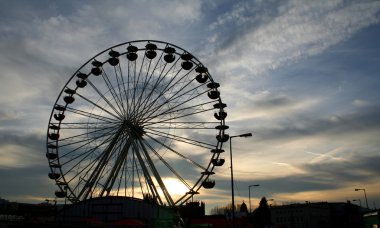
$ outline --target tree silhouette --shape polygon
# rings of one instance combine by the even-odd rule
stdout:
[[[224,215],[228,213],[232,213],[232,204],[230,203],[224,206],[216,206],[212,208],[211,207],[210,214],[213,215]],[[235,212],[237,211],[236,209],[241,209],[241,208],[244,203],[243,209],[245,206],[245,208],[247,207],[243,201],[243,204],[236,204],[235,206]]]
[[[244,201],[243,202],[240,206],[240,212],[243,212],[248,213],[248,209],[247,206]]]
[[[253,221],[254,227],[262,228],[269,227],[270,227],[271,223],[271,216],[270,211],[266,197],[262,197],[261,201],[260,199],[259,207],[253,211]]]

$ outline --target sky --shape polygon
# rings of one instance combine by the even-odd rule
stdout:
[[[47,176],[49,170],[46,156],[46,131],[51,111],[60,91],[73,73],[86,61],[101,51],[120,43],[136,40],[159,40],[177,45],[193,53],[208,69],[213,78],[220,83],[221,98],[227,104],[229,135],[235,135],[252,132],[253,138],[233,138],[233,157],[235,185],[235,203],[248,202],[249,185],[260,183],[260,187],[251,188],[252,207],[256,207],[260,198],[265,196],[280,205],[290,203],[310,201],[346,202],[360,199],[365,206],[363,191],[353,191],[356,187],[366,189],[369,208],[380,207],[380,139],[380,41],[380,1],[307,1],[303,0],[271,1],[254,0],[250,1],[207,0],[181,1],[46,1],[19,1],[0,1],[0,197],[12,201],[37,203],[54,197],[55,185]],[[198,199],[205,201],[208,208],[230,204],[230,166],[219,167],[214,177],[217,184],[213,190],[203,191]]]

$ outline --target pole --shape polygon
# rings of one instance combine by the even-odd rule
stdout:
[[[250,194],[250,190],[251,184],[249,187],[249,214],[253,213],[251,211],[251,201]]]
[[[252,213],[251,207],[251,203],[250,190],[251,187],[256,187],[261,186],[259,184],[255,184],[253,185],[249,185],[249,213]]]
[[[367,198],[366,191],[367,190],[363,189],[366,201],[367,210],[368,208],[369,210],[368,202]]]
[[[360,190],[364,191],[364,194],[366,202],[367,209],[369,209],[367,197],[366,192],[367,191],[363,188],[364,189],[355,189],[355,191],[359,191]]]
[[[233,170],[232,153],[232,138],[235,136],[231,136],[230,139],[230,160],[231,176],[231,186],[232,202],[232,227],[234,228],[235,226],[235,211],[234,194],[234,185],[233,174]]]
[[[230,136],[229,138],[230,142],[230,159],[231,177],[231,186],[232,204],[232,227],[235,228],[235,210],[234,193],[234,188],[233,171],[233,167],[232,150],[232,138],[237,137],[251,137],[252,135],[252,133],[247,133],[245,134],[238,135],[234,136]]]

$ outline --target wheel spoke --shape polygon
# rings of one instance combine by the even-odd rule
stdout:
[[[209,149],[213,149],[215,146],[212,144],[207,143],[183,137],[176,135],[171,134],[164,132],[152,129],[148,129],[150,130],[146,132],[149,134],[152,134],[158,136],[174,140],[185,143]]]
[[[74,113],[78,115],[82,116],[99,120],[103,120],[102,121],[111,123],[117,121],[117,119],[113,119],[108,117],[99,115],[92,113],[91,113],[81,110],[76,109],[71,107],[67,107],[66,110],[66,111]]]
[[[162,53],[160,57],[159,56],[159,61],[157,61],[156,66],[155,64],[154,68],[150,74],[149,78],[148,79],[149,70],[151,66],[152,61],[149,61],[148,68],[146,72],[145,79],[142,88],[142,92],[141,90],[140,95],[137,102],[136,106],[139,107],[137,111],[139,114],[140,112],[139,110],[142,105],[141,102],[142,102],[142,98],[147,89],[148,84],[152,77],[154,72],[158,65],[160,60],[161,60],[162,56]]]
[[[87,98],[78,93],[76,94],[84,100],[95,106],[101,110],[109,114],[117,119],[119,119],[121,118],[117,116],[114,114],[110,112],[106,109],[100,106]],[[111,108],[120,116],[120,112],[119,114],[116,109],[113,107]]]
[[[163,204],[163,202],[155,186],[151,176],[150,172],[149,172],[144,159],[140,152],[141,150],[137,149],[139,148],[137,144],[136,143],[132,143],[132,147],[134,148],[134,153],[135,153],[141,167],[143,171],[144,176],[148,186],[149,187],[152,194],[159,202],[161,204]]]
[[[180,114],[184,112],[185,111],[201,110],[205,110],[203,106],[209,104],[214,103],[214,101],[205,102],[204,103],[191,106],[186,107],[179,109],[173,109],[176,107],[169,108],[171,109],[166,110],[163,112],[151,117],[148,119],[144,119],[144,123],[153,123],[149,120],[155,119],[154,118],[166,116],[166,115],[176,113],[176,114]],[[212,109],[207,109],[207,111],[210,111]],[[193,114],[197,114],[199,113],[195,113]],[[178,104],[177,108],[179,106]]]
[[[101,193],[102,197],[104,193],[107,189],[107,196],[108,196],[112,187],[113,186],[117,176],[128,154],[129,148],[131,144],[131,139],[126,139],[126,142],[123,148],[118,155],[112,167],[112,169],[108,176],[107,180],[105,182],[104,187]]]
[[[210,109],[204,110],[203,110],[196,112],[191,113],[182,115],[180,116],[176,116],[171,118],[160,120],[154,122],[150,122],[151,124],[148,124],[144,125],[145,127],[152,124],[162,123],[168,122],[172,120],[179,119],[181,118],[190,116],[205,112],[207,112],[211,110],[213,110],[213,108]]]
[[[143,143],[149,147],[149,149],[153,152],[155,156],[157,156],[162,163],[177,177],[177,179],[181,181],[188,189],[189,191],[191,188],[191,186],[187,183],[185,179],[181,177],[179,173],[163,158],[147,141],[141,141],[141,143]],[[194,161],[193,165],[195,163]]]
[[[119,96],[118,96],[119,98],[121,107],[123,115],[126,115],[126,111],[125,109],[124,102],[127,101],[123,99],[123,93],[125,91],[125,87],[123,79],[122,71],[120,67],[120,65],[118,65],[114,67],[114,69],[115,77],[117,82],[117,86],[119,93],[118,92]],[[122,87],[121,89],[122,86],[124,89],[124,91],[122,91]]]
[[[65,122],[67,123],[62,123],[60,127],[61,130],[66,129],[64,130],[72,129],[70,130],[87,129],[102,129],[113,128],[118,125],[117,123],[111,124],[108,122],[93,122],[81,123],[77,122],[69,123]]]
[[[182,69],[178,70],[164,87],[162,91],[156,96],[156,98],[151,101],[147,100],[147,101],[144,106],[142,110],[142,111],[146,112],[150,109],[152,108],[152,107],[157,101],[159,99],[163,96],[164,96],[165,92],[169,91],[171,89],[175,86],[174,80],[179,76],[180,78],[180,74],[181,70]],[[177,82],[184,78],[187,74],[186,75],[177,80]],[[164,77],[159,81],[163,83],[163,79],[165,79],[165,77]],[[158,86],[153,87],[156,89],[157,87]],[[164,75],[167,76],[167,75],[169,72],[168,73]],[[147,108],[149,109],[146,109]]]
[[[108,90],[111,94],[116,105],[117,105],[118,109],[114,109],[117,114],[118,112],[119,116],[122,116],[123,110],[122,105],[123,101],[122,101],[120,96],[119,96],[115,90],[115,89],[105,70],[103,68],[102,73],[102,77],[105,83],[108,88]],[[117,80],[117,75],[116,78]],[[121,95],[120,92],[119,94]]]
[[[203,166],[186,156],[177,151],[170,147],[158,140],[153,137],[152,137],[148,135],[148,137],[157,143],[163,146],[167,149],[174,153],[185,160],[186,161],[198,167],[203,170],[207,170]]]
[[[215,129],[215,126],[221,122],[176,122],[170,121],[168,122],[147,122],[148,127],[149,125],[148,129],[169,129],[173,128],[174,125],[176,129]],[[207,125],[211,125],[212,123],[212,127]]]
[[[164,106],[162,105],[169,103],[169,102],[174,100],[173,98],[178,94],[191,83],[191,80],[188,82],[183,86],[178,89],[177,90],[174,94],[169,94],[172,96],[163,103],[156,104],[156,102],[157,101],[159,97],[164,96],[165,93],[173,89],[173,87],[177,84],[173,83],[173,85],[169,86],[172,81],[174,80],[170,81],[166,88],[165,88],[163,92],[160,93],[160,94],[154,102],[151,102],[147,110],[144,110],[145,113],[153,113],[158,109],[162,107]],[[180,80],[188,76],[190,72],[187,72],[183,77],[178,80]],[[154,104],[155,104],[157,105],[155,107]],[[150,117],[150,115],[146,116],[149,117]],[[180,97],[179,95],[177,98]],[[178,81],[177,82],[178,84]]]
[[[86,199],[88,195],[89,195],[91,190],[97,184],[94,184],[98,181],[99,177],[104,170],[109,159],[112,154],[113,153],[111,153],[116,144],[118,139],[119,139],[121,132],[121,128],[115,135],[103,153],[102,153],[96,168],[94,170],[88,179],[89,183],[89,186],[87,190],[83,188],[78,197],[83,198],[81,197],[84,193],[84,199]]]
[[[146,121],[148,121],[158,116],[159,116],[170,113],[176,108],[191,101],[204,94],[208,92],[209,91],[205,91],[202,93],[200,93],[192,97],[191,96],[186,100],[178,102],[180,103],[164,111],[153,116],[152,115],[157,112],[164,107],[162,103],[160,106],[158,106],[152,110],[150,110],[150,113],[143,119]],[[180,96],[175,97],[172,97],[172,98],[164,102],[164,104],[166,104],[170,102],[174,102],[174,100],[188,93],[189,92],[193,92],[197,89],[196,88],[179,95]],[[182,109],[179,110],[183,110],[182,111],[189,108],[190,107],[186,107]],[[199,106],[197,105],[193,106],[195,107]]]
[[[90,134],[94,135],[94,133],[100,132],[106,129],[112,128],[114,126],[111,126],[107,128],[97,129],[92,131],[88,131],[80,134],[74,135],[64,138],[60,138],[59,141],[61,142],[68,141],[72,139],[75,139],[82,138],[82,136],[92,135]],[[65,146],[66,146],[66,144],[62,145]],[[89,140],[91,140],[90,138]]]
[[[143,152],[145,159],[149,165],[150,169],[159,185],[161,190],[163,193],[169,206],[174,206],[174,203],[162,179],[149,154],[145,146],[142,142],[141,140],[138,140],[140,148],[142,149],[141,151]]]
[[[62,158],[65,158],[72,153],[73,153],[80,150],[81,149],[86,146],[100,138],[107,136],[111,136],[107,138],[103,141],[103,142],[87,151],[80,153],[75,157],[68,160],[63,163],[61,163],[61,165],[65,165],[69,163],[74,160],[78,159],[78,158],[87,154],[88,152],[89,154],[95,151],[102,146],[109,142],[114,134],[109,133],[95,138],[91,138],[87,140],[80,141],[74,143],[87,142],[84,144],[79,146],[72,150],[65,153],[66,154],[61,155]],[[75,143],[70,144],[71,145]],[[67,147],[67,144],[66,145]]]

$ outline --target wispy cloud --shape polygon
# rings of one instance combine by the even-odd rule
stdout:
[[[338,43],[352,36],[355,32],[368,26],[379,22],[380,2],[359,2],[329,1],[307,2],[294,0],[278,6],[274,4],[271,10],[255,11],[261,5],[254,2],[246,2],[237,4],[233,10],[219,17],[216,23],[212,24],[210,28],[216,30],[212,42],[217,44],[218,71],[223,72],[233,72],[237,69],[245,69],[252,75],[264,74],[285,64],[289,64],[302,58],[315,55]],[[225,33],[226,27],[233,27],[232,32]],[[246,17],[243,15],[252,15]]]
[[[321,98],[313,97],[314,98],[302,97],[293,97],[289,95],[276,92],[272,92],[267,90],[263,91],[258,91],[254,92],[250,91],[236,91],[236,93],[227,92],[226,99],[229,105],[231,115],[229,117],[228,121],[243,121],[248,119],[255,120],[273,120],[280,117],[282,118],[286,116],[304,112],[319,105]],[[239,112],[235,112],[235,110],[239,110]],[[237,97],[240,99],[235,100]]]
[[[372,107],[352,113],[343,114],[339,116],[335,115],[331,117],[315,118],[310,119],[308,116],[303,117],[301,116],[293,116],[298,120],[296,121],[291,119],[285,120],[281,120],[271,127],[269,125],[261,127],[257,126],[257,130],[261,133],[258,136],[261,140],[268,139],[305,137],[321,135],[327,135],[330,137],[346,137],[351,134],[352,135],[360,134],[361,132],[376,131],[380,131],[379,120],[379,107]]]

